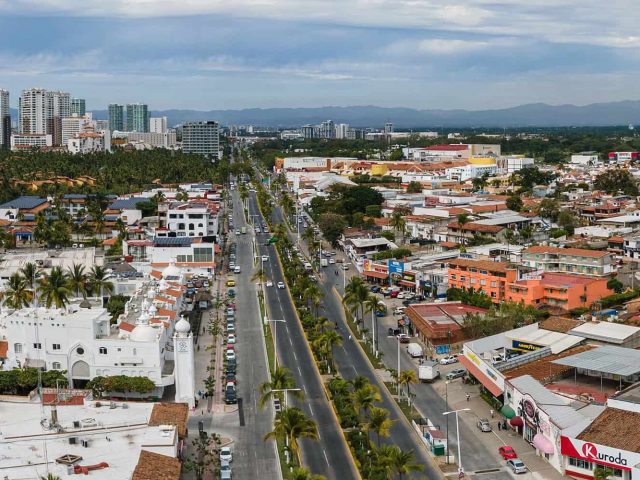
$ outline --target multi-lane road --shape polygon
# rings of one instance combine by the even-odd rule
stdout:
[[[288,290],[277,288],[277,283],[285,280],[274,246],[264,246],[265,241],[269,238],[268,234],[257,235],[256,245],[259,264],[261,255],[265,255],[269,258],[263,265],[269,279],[273,281],[274,287],[266,287],[266,301],[268,317],[272,320],[284,320],[284,322],[272,322],[272,328],[277,329],[277,353],[280,364],[290,369],[298,387],[304,391],[304,400],[300,401],[290,398],[288,403],[302,409],[318,426],[319,439],[317,441],[305,439],[300,440],[303,464],[313,473],[323,475],[329,480],[355,479],[359,477],[344,437],[322,385],[322,381],[307,343]],[[250,218],[262,219],[255,195],[252,191],[248,200]]]

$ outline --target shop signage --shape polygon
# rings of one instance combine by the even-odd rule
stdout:
[[[568,437],[561,436],[561,454],[590,461],[598,464],[626,470],[631,470],[632,466],[640,462],[640,453],[626,451]]]
[[[368,259],[364,259],[363,262],[363,271],[370,271],[371,269],[371,264],[372,262]]]
[[[543,346],[535,344],[528,342],[524,342],[517,340],[512,340],[512,350],[514,350],[524,352],[528,352],[537,350],[543,348]]]
[[[388,265],[388,271],[390,275],[395,274],[402,276],[404,272],[404,262],[402,262],[395,260],[389,260]]]
[[[414,273],[405,272],[402,276],[402,280],[409,282],[415,282],[415,275]]]

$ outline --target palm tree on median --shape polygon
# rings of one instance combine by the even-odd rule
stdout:
[[[353,402],[357,409],[358,413],[362,412],[365,418],[368,416],[368,412],[373,408],[375,402],[381,402],[381,397],[377,388],[374,386],[369,384],[357,389],[353,393]]]
[[[278,367],[273,371],[271,373],[271,380],[262,384],[259,388],[261,396],[259,402],[260,407],[264,408],[269,399],[273,398],[274,390],[279,390],[292,389],[296,388],[296,383],[290,370],[284,367]],[[301,390],[297,390],[290,392],[296,398],[301,399],[305,396]],[[282,392],[276,392],[279,397],[283,397]]]
[[[313,474],[306,469],[302,467],[297,467],[292,470],[291,476],[292,480],[326,480],[325,476]]]
[[[361,277],[352,277],[347,284],[345,290],[345,295],[343,299],[343,304],[347,306],[356,319],[356,322],[359,326],[359,322],[363,320],[364,305],[369,296],[369,292]]]
[[[410,384],[417,384],[418,380],[415,370],[411,369],[412,370],[405,370],[401,371],[398,380],[399,385],[402,386],[404,385],[406,389],[407,403],[410,404]]]
[[[317,440],[318,436],[317,426],[315,422],[307,417],[301,409],[294,407],[288,407],[277,413],[274,424],[274,430],[266,434],[264,438],[265,440],[273,438],[281,438],[287,440],[289,449],[296,457],[299,464],[299,448],[298,439],[303,438],[307,438]]]
[[[331,373],[331,369],[330,366],[332,362],[333,356],[333,347],[342,345],[343,339],[341,335],[334,330],[327,330],[319,336],[319,337],[315,342],[324,357],[326,364],[328,373]]]
[[[378,325],[376,312],[382,307],[379,299],[372,293],[368,293],[367,299],[365,300],[364,305],[365,312],[370,312],[372,315],[372,340],[374,348],[374,351],[377,357],[377,343],[376,341]]]
[[[388,437],[390,433],[390,429],[394,422],[394,421],[389,418],[389,411],[382,408],[372,407],[369,417],[369,421],[366,427],[368,431],[376,433],[377,439],[377,446],[380,447],[380,443],[381,437]]]

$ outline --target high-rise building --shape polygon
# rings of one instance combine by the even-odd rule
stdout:
[[[149,131],[152,133],[166,133],[167,129],[167,116],[161,117],[154,117],[150,118],[150,126]]]
[[[60,91],[47,91],[46,94],[48,114],[47,115],[47,134],[51,134],[53,138],[53,142],[54,146],[58,146],[62,145],[62,119],[70,116],[71,112],[71,98],[69,93]]]
[[[335,126],[333,121],[332,120],[329,120],[322,122],[320,126],[320,138],[335,138]]]
[[[109,129],[111,132],[118,131],[124,131],[124,106],[117,104],[109,104],[108,109],[108,115]]]
[[[76,114],[81,117],[85,115],[86,111],[86,104],[85,99],[79,98],[72,98],[71,101],[71,114]]]
[[[342,124],[336,124],[335,127],[335,138],[338,139],[346,139],[347,137],[348,132],[349,128],[349,125],[344,123],[340,123]]]
[[[9,101],[9,91],[0,89],[0,149],[10,149],[11,125],[11,121]]]
[[[217,159],[219,155],[219,126],[217,122],[213,121],[207,121],[205,122],[195,122],[185,123],[182,128],[182,148],[185,153],[194,153],[212,157]]]
[[[394,127],[393,123],[389,122],[387,122],[386,124],[385,122],[384,132],[387,133],[393,133],[394,131]]]
[[[127,114],[126,123],[128,132],[149,132],[149,119],[148,106],[145,104],[138,103],[134,104],[127,104],[126,108]]]
[[[302,126],[301,131],[303,138],[308,139],[313,138],[317,138],[318,134],[318,127],[314,125],[307,124],[307,125]]]
[[[92,120],[91,114],[81,116],[75,113],[70,116],[62,119],[62,145],[67,146],[68,140],[78,134],[96,130],[95,124]]]
[[[38,88],[31,89],[22,91],[19,101],[19,132],[25,134],[47,134],[47,123],[49,112],[47,105],[47,94],[46,90]]]

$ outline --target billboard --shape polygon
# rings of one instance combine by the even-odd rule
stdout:
[[[590,442],[562,436],[561,439],[561,453],[568,456],[585,460],[599,464],[625,470],[631,470],[631,468],[640,462],[640,453],[632,452],[628,451],[601,445]]]
[[[532,342],[527,342],[516,340],[512,340],[512,350],[523,352],[529,352],[537,350],[543,348],[543,346],[531,343]]]

